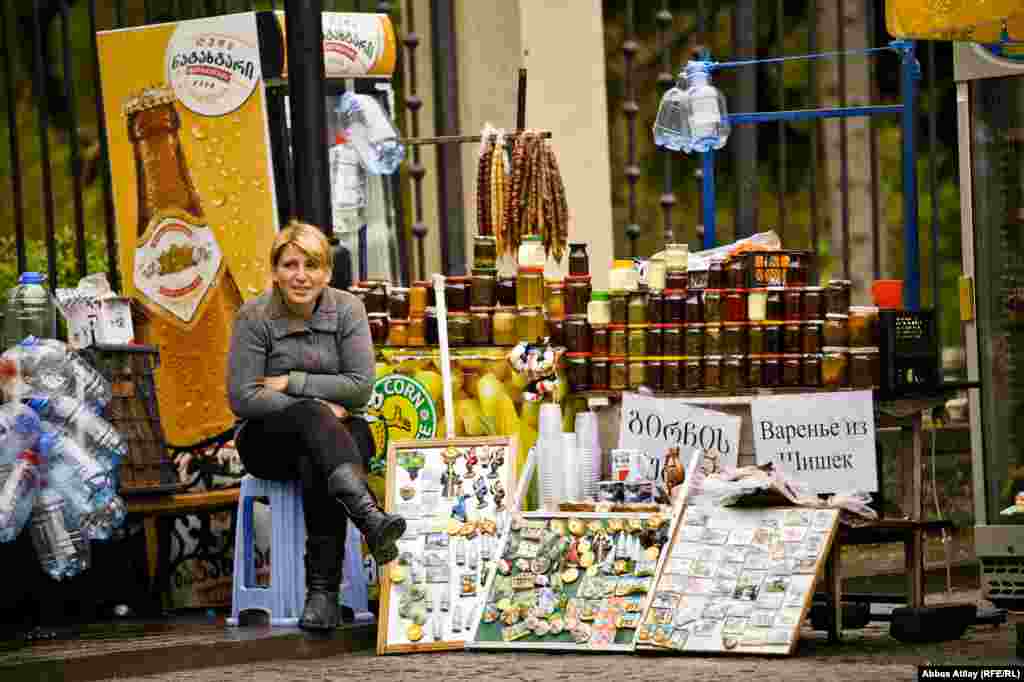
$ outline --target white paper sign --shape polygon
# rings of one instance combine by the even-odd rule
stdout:
[[[873,405],[871,391],[826,393],[760,398],[752,403],[752,424],[757,464],[771,463],[789,477],[807,485],[815,492],[861,491],[876,492],[878,484]]]
[[[658,398],[626,392],[623,396],[618,448],[638,449],[662,462],[669,447],[679,447],[683,455],[698,447],[718,456],[720,466],[737,466],[740,437],[741,418],[692,406],[681,399]]]

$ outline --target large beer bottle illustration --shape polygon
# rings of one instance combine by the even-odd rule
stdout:
[[[137,185],[138,223],[133,272],[136,297],[150,316],[146,341],[160,346],[160,411],[168,443],[176,445],[190,445],[228,430],[234,422],[223,387],[232,322],[241,300],[212,229],[205,222],[200,197],[193,183],[180,138],[181,124],[173,90],[153,87],[134,94],[123,103],[129,137],[133,148]]]

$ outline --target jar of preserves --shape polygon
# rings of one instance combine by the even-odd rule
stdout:
[[[606,325],[596,326],[590,324],[591,344],[591,349],[595,356],[608,356],[610,352],[609,337],[609,330]]]
[[[591,339],[589,326],[585,318],[579,317],[572,317],[564,319],[564,339],[567,352],[572,353],[587,353],[591,352]]]
[[[802,318],[807,321],[814,321],[823,320],[825,315],[824,291],[824,287],[806,287],[803,289],[802,306]]]
[[[802,289],[798,288],[789,288],[783,291],[783,319],[787,322],[797,322],[803,320],[802,299]]]
[[[472,308],[470,315],[469,344],[479,346],[491,345],[492,341],[493,333],[492,309],[488,308]]]
[[[549,318],[563,318],[566,314],[566,284],[560,280],[545,280],[544,310]]]
[[[633,325],[648,323],[647,315],[648,311],[647,293],[644,289],[639,289],[630,293],[628,305],[628,324]]]
[[[665,323],[678,324],[684,323],[687,319],[687,305],[686,292],[678,289],[671,289],[665,291],[663,295],[664,302],[663,307],[664,313],[663,318]]]
[[[783,321],[785,317],[785,313],[783,297],[784,288],[780,287],[767,287],[766,308],[766,321],[779,322]]]
[[[761,358],[762,372],[762,386],[770,388],[780,386],[781,384],[781,359],[779,355],[766,355]]]
[[[565,313],[569,315],[587,315],[590,301],[592,300],[591,280],[589,276],[582,277],[571,277],[566,279],[565,284]]]
[[[848,280],[831,280],[825,290],[826,314],[848,315],[851,303],[852,283]]]
[[[647,337],[647,326],[631,326],[628,330],[628,342],[627,340],[628,355],[632,357],[639,356],[644,356],[648,355],[646,343]]]
[[[879,349],[875,347],[863,347],[850,350],[849,369],[849,378],[851,387],[865,389],[879,387],[881,374]]]
[[[436,311],[433,307],[427,307],[425,314],[424,333],[426,345],[431,346],[437,346],[439,343],[439,323]]]
[[[566,353],[565,360],[565,372],[570,392],[581,392],[590,390],[591,384],[591,358],[589,354],[579,353]]]
[[[690,290],[685,291],[685,322],[689,324],[692,323],[704,323],[704,317],[702,299],[702,290]]]
[[[760,322],[767,319],[767,302],[768,292],[767,288],[754,288],[749,290],[747,302],[747,308],[748,320],[754,322]]]
[[[804,354],[802,360],[802,382],[805,387],[821,387],[821,370],[822,362],[820,354]]]
[[[485,307],[492,308],[496,304],[497,296],[497,279],[496,270],[490,269],[474,268],[472,272],[470,291],[470,307]]]
[[[704,372],[701,359],[697,358],[687,358],[685,361],[685,368],[684,375],[685,387],[687,391],[694,391],[702,389],[704,386],[703,382]]]
[[[668,321],[664,319],[664,296],[662,291],[652,291],[649,292],[647,302],[647,317],[649,323],[656,324],[660,324]]]
[[[628,259],[620,259],[614,261],[609,276],[610,289],[614,290],[631,291],[637,288],[639,281],[639,274],[635,267],[634,262]]]
[[[384,282],[374,282],[368,283],[367,290],[364,299],[364,305],[368,314],[386,314],[388,311],[388,296],[386,286]]]
[[[554,346],[566,346],[565,327],[565,318],[554,319],[549,317],[547,320],[547,335],[549,338],[549,343]]]
[[[519,267],[516,282],[516,297],[517,305],[521,308],[540,308],[543,304],[544,277],[542,268],[531,268]]]
[[[471,285],[470,278],[465,276],[450,276],[445,278],[445,302],[448,313],[468,313],[470,307],[471,297]]]
[[[722,353],[726,355],[743,355],[747,354],[747,323],[725,323],[722,328]]]
[[[385,345],[388,337],[389,325],[388,315],[385,311],[384,313],[372,313],[368,314],[369,324],[372,342],[375,345]]]
[[[407,346],[412,347],[422,347],[426,345],[425,330],[425,317],[414,317],[409,320],[407,335]]]
[[[849,338],[849,322],[848,315],[828,314],[823,327],[823,346],[844,347],[848,346]]]
[[[391,319],[389,322],[389,327],[386,345],[396,347],[403,347],[408,345],[409,320]]]
[[[682,369],[681,365],[682,361],[677,358],[665,358],[662,363],[662,390],[666,392],[677,393],[683,390],[683,385]]]
[[[781,385],[788,387],[799,386],[803,378],[802,373],[802,357],[798,354],[784,354],[782,360]]]
[[[822,358],[822,383],[824,387],[834,390],[848,385],[849,354],[848,348],[827,346],[823,349]]]
[[[568,244],[569,250],[569,275],[575,277],[590,276],[589,263],[589,256],[587,250],[588,247],[586,243],[576,242],[571,242]]]
[[[628,385],[628,362],[625,357],[612,357],[609,361],[609,386],[610,390],[625,390]]]
[[[811,354],[821,352],[822,344],[822,331],[823,323],[819,322],[807,322],[803,324],[801,343],[801,349],[804,354]]]
[[[515,276],[499,276],[497,280],[497,305],[505,307],[512,307],[517,305],[516,295],[517,279]]]
[[[516,325],[517,316],[515,307],[500,307],[495,310],[492,320],[492,331],[494,344],[501,346],[513,346],[517,344],[519,340]]]
[[[520,341],[526,341],[533,343],[544,337],[546,327],[543,309],[539,307],[524,308],[520,306],[516,320],[516,330],[517,336]]]
[[[539,235],[527,235],[522,238],[517,255],[517,265],[521,268],[538,268],[543,270],[546,262],[546,256],[542,239]]]
[[[707,283],[705,288],[710,289],[721,289],[725,287],[725,278],[723,261],[719,258],[715,258],[710,261],[708,268]]]
[[[611,324],[616,325],[623,325],[628,324],[628,292],[623,290],[621,291],[612,291],[610,296],[611,304]]]
[[[667,268],[664,260],[660,258],[652,258],[647,262],[646,277],[647,288],[652,291],[660,291],[666,289],[667,277]]]
[[[746,322],[748,318],[747,302],[748,296],[746,289],[727,290],[723,295],[724,319],[725,322]]]
[[[719,289],[706,289],[703,293],[703,298],[702,302],[704,322],[709,323],[719,323],[723,321],[722,300],[722,291]]]
[[[609,386],[609,361],[607,357],[592,357],[590,367],[590,382],[592,390],[608,390]]]
[[[628,342],[627,327],[614,325],[609,328],[609,352],[611,356],[626,356],[628,353]]]
[[[802,352],[802,329],[800,323],[791,323],[783,326],[783,336],[782,351],[787,354],[798,353]]]
[[[764,338],[764,353],[771,354],[782,354],[783,340],[782,326],[778,324],[767,324],[762,327]]]
[[[627,384],[629,389],[637,389],[645,385],[646,375],[646,368],[647,362],[642,359],[638,360],[631,357],[628,364],[628,375]]]
[[[463,346],[468,345],[471,323],[469,313],[451,313],[448,317],[448,338],[450,346]]]
[[[704,354],[714,356],[723,354],[723,339],[722,326],[719,324],[704,324],[703,344]]]
[[[874,306],[850,306],[849,311],[848,325],[849,333],[849,345],[856,348],[871,347],[877,347],[879,343],[879,317],[878,308]]]
[[[388,311],[389,315],[392,320],[405,320],[409,319],[410,313],[410,303],[409,298],[410,292],[409,288],[399,287],[392,287],[388,294]]]
[[[721,356],[706,356],[703,360],[703,386],[707,389],[721,389],[722,360]]]
[[[726,270],[726,288],[733,289],[745,289],[747,286],[747,260],[745,256],[741,255],[737,255],[729,260]]]
[[[428,289],[432,288],[430,282],[422,281],[418,281],[413,283],[409,290],[409,314],[411,318],[419,317],[423,317],[428,306]]]
[[[746,373],[746,386],[749,388],[760,388],[762,385],[762,375],[763,363],[761,357],[750,356],[747,358]]]
[[[686,272],[688,265],[688,254],[689,248],[687,244],[681,243],[670,243],[665,245],[663,253],[663,257],[668,271],[677,271]]]
[[[688,288],[688,272],[685,270],[675,270],[669,269],[666,274],[666,289],[671,289],[684,290]]]
[[[684,355],[691,357],[699,357],[704,355],[704,325],[700,323],[689,324],[685,328],[685,336]],[[668,336],[666,336],[666,343],[668,343]],[[670,354],[666,351],[666,355]]]
[[[653,359],[649,358],[646,362],[645,385],[653,391],[663,391],[663,361],[659,359]]]
[[[660,356],[664,355],[663,348],[663,325],[650,325],[646,331],[646,352],[648,356]]]
[[[752,355],[759,355],[765,353],[764,336],[764,328],[760,323],[753,322],[748,325],[747,333],[748,337],[748,352]]]
[[[730,393],[735,393],[742,387],[745,376],[743,364],[743,358],[739,356],[727,356],[722,363],[722,368],[721,372],[722,380],[722,389]]]
[[[685,354],[684,343],[685,328],[681,325],[673,325],[666,324],[657,326],[661,329],[662,355],[667,356],[681,356]]]
[[[795,251],[788,252],[788,266],[786,271],[785,282],[787,287],[804,287],[809,284],[811,261],[811,254],[807,252]]]
[[[589,323],[593,326],[611,324],[612,320],[611,309],[611,305],[607,291],[599,290],[592,291],[590,300],[587,305],[587,318]]]
[[[479,235],[474,235],[474,259],[473,263],[475,268],[495,268],[497,260],[497,253],[496,238],[491,235]]]

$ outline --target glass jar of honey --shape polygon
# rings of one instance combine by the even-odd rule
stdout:
[[[445,302],[448,313],[468,313],[471,301],[471,281],[469,277],[463,276],[450,276],[445,278]]]
[[[590,300],[587,305],[587,318],[589,323],[593,326],[611,324],[612,320],[611,311],[611,305],[607,291],[599,290],[592,291]]]
[[[824,287],[805,287],[803,290],[802,303],[802,318],[807,321],[813,321],[824,320],[825,312]]]
[[[463,346],[468,345],[471,324],[469,314],[454,312],[449,314],[447,319],[448,341],[450,346]]]
[[[797,353],[801,353],[802,349],[802,328],[800,323],[790,323],[783,326],[783,342],[782,347],[783,353],[790,354]]]
[[[781,385],[788,387],[800,386],[803,379],[802,372],[802,357],[798,354],[784,354],[782,358],[782,370]]]
[[[611,292],[610,298],[611,302],[611,324],[616,325],[624,325],[628,324],[628,292],[623,290],[617,290]]]
[[[516,322],[517,318],[516,309],[513,307],[500,307],[495,309],[492,320],[492,331],[494,344],[501,346],[513,346],[517,344],[519,340]]]
[[[386,345],[396,347],[403,347],[408,345],[409,320],[399,319],[391,319],[389,322],[389,327],[387,341]]]
[[[579,317],[572,317],[564,319],[564,339],[567,352],[572,353],[591,353],[591,338],[589,326],[585,318]]]
[[[628,363],[628,375],[627,384],[629,389],[637,389],[645,385],[646,375],[646,361],[642,359],[638,360],[631,357]]]
[[[392,320],[408,320],[410,313],[410,303],[409,298],[410,292],[409,288],[399,287],[391,287],[388,296],[388,311],[389,315]]]
[[[543,304],[543,297],[544,285],[543,268],[530,268],[520,267],[516,279],[516,297],[517,305],[521,308],[540,308]]]
[[[801,347],[803,354],[811,354],[821,352],[822,344],[822,331],[823,323],[819,322],[807,322],[802,325]]]
[[[722,291],[719,289],[706,289],[703,293],[703,302],[702,300],[704,321],[707,323],[719,323],[723,321],[722,300]]]
[[[566,353],[565,358],[565,372],[570,392],[581,392],[590,390],[591,386],[591,358],[589,354],[581,353]]]
[[[614,325],[609,327],[609,352],[611,356],[626,356],[628,353],[628,336],[626,326]]]
[[[599,356],[608,356],[610,352],[609,328],[605,325],[598,326],[590,325],[591,343],[591,349],[594,355]]]
[[[723,360],[721,373],[722,379],[722,389],[730,393],[735,393],[744,385],[743,381],[745,377],[743,362],[743,358],[739,356],[728,356]]]
[[[629,297],[627,317],[629,325],[648,324],[648,309],[647,292],[643,289],[639,289],[630,293]]]
[[[413,317],[409,320],[407,336],[407,346],[412,347],[422,347],[426,345],[425,330],[425,317]]]
[[[851,303],[852,287],[851,281],[847,280],[831,280],[825,290],[826,314],[844,315],[848,315]]]
[[[748,321],[747,301],[748,294],[746,289],[734,289],[728,290],[723,294],[724,321],[738,323]]]
[[[749,324],[748,329],[748,352],[752,355],[759,355],[765,353],[765,346],[764,327],[759,323],[754,322]]]
[[[822,360],[820,354],[804,354],[802,360],[802,382],[804,386],[817,388],[821,386],[821,376]]]
[[[680,356],[684,355],[684,340],[685,328],[681,325],[666,325],[659,325],[661,330],[662,352],[663,356]],[[702,339],[702,331],[700,335]]]
[[[802,288],[788,288],[784,290],[783,295],[784,321],[789,322],[798,322],[803,319],[802,300]]]
[[[609,361],[607,357],[592,357],[590,367],[590,381],[592,390],[608,390],[609,386]]]
[[[879,323],[878,308],[874,306],[850,306],[849,311],[848,325],[849,333],[849,345],[854,348],[877,347],[879,343]]]
[[[702,361],[698,358],[687,358],[685,362],[684,379],[686,391],[695,391],[704,388],[703,380],[704,376]]]
[[[520,307],[518,313],[516,320],[516,332],[519,340],[534,343],[545,336],[546,324],[543,309],[539,307],[530,307],[526,308]]]
[[[722,380],[722,360],[721,356],[706,356],[703,360],[703,386],[707,389],[721,389]]]
[[[497,305],[504,307],[513,307],[517,305],[516,295],[517,293],[517,278],[514,276],[499,276],[497,280]]]
[[[431,283],[427,281],[418,281],[413,283],[409,290],[409,314],[411,318],[419,317],[423,317],[428,306],[428,289],[432,289]]]
[[[662,362],[662,391],[675,393],[681,392],[683,388],[683,383],[681,361],[677,358],[665,358]]]
[[[714,356],[723,355],[723,337],[722,326],[719,324],[704,324],[703,344],[704,354]]]
[[[545,280],[545,287],[544,307],[546,313],[549,318],[563,318],[566,314],[566,288],[565,283],[560,280]]]
[[[879,387],[881,374],[879,349],[875,346],[850,349],[849,370],[850,385],[855,388],[866,389]]]
[[[610,390],[625,390],[628,385],[629,374],[628,367],[628,360],[624,357],[612,357],[609,361],[609,386]]]
[[[747,354],[747,323],[725,323],[722,327],[722,353],[725,355],[743,355]]]
[[[834,347],[828,346],[823,349],[822,358],[822,383],[825,388],[834,390],[848,385],[849,353],[847,347]]]
[[[497,286],[497,278],[496,271],[492,269],[473,268],[470,286],[470,307],[483,307],[492,308],[496,304]]]
[[[685,356],[698,358],[704,354],[704,325],[700,323],[688,324],[685,328]],[[666,335],[666,342],[668,338]]]
[[[646,352],[648,356],[663,356],[663,329],[662,325],[655,325],[651,324],[646,331]]]
[[[648,355],[646,343],[647,337],[647,326],[633,326],[631,325],[628,330],[627,350],[629,357],[644,356]]]
[[[492,312],[492,308],[472,308],[470,315],[469,344],[477,346],[483,346],[492,344],[493,331]]]
[[[766,308],[766,321],[779,322],[784,321],[785,315],[785,310],[783,298],[784,288],[780,287],[767,287]]]
[[[587,315],[589,304],[593,298],[592,295],[591,280],[589,276],[581,276],[579,277],[570,277],[565,279],[565,313],[569,315]]]
[[[823,345],[834,347],[847,347],[849,342],[849,320],[848,315],[827,314],[823,329]]]

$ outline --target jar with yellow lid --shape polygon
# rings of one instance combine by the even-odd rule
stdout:
[[[645,385],[647,369],[647,364],[646,359],[630,357],[628,367],[628,388],[633,389],[637,389]]]
[[[653,391],[663,391],[663,378],[664,364],[661,359],[648,358],[646,363],[644,384]]]

